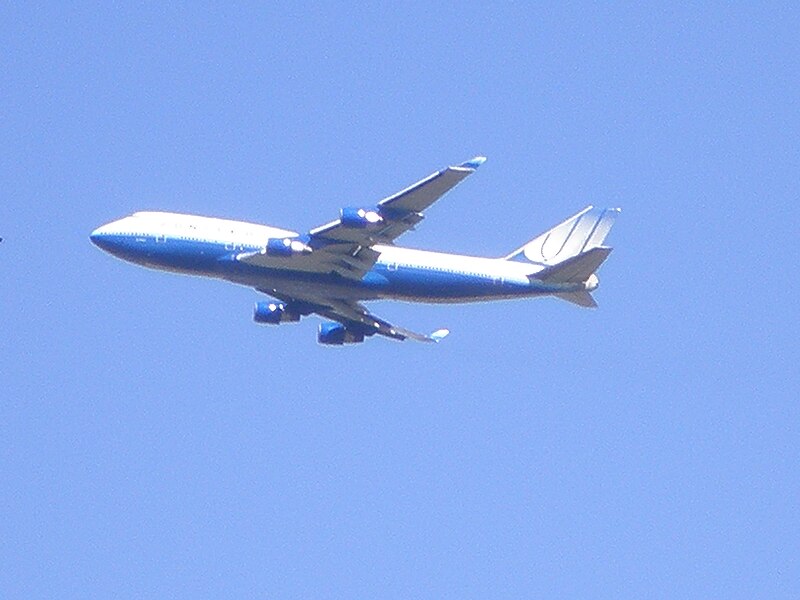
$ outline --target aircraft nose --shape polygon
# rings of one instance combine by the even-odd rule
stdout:
[[[112,246],[108,230],[106,225],[104,225],[91,232],[89,238],[92,243],[103,250],[109,251]]]
[[[102,239],[103,235],[102,228],[98,228],[91,232],[89,237],[90,241],[97,246],[101,248]]]

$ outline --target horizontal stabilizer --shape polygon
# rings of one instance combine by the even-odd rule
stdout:
[[[597,308],[597,304],[590,292],[586,291],[576,291],[574,292],[553,294],[559,298],[585,308]]]
[[[558,264],[548,267],[534,275],[535,278],[544,281],[556,283],[579,283],[587,281],[607,258],[613,248],[599,246],[573,257],[569,258]]]

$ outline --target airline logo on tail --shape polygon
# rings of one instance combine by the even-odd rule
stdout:
[[[593,248],[601,246],[620,212],[619,208],[597,208],[589,206],[578,213],[534,239],[507,257],[510,261],[524,259],[543,266],[556,264]]]

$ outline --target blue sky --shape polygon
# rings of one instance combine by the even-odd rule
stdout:
[[[3,597],[558,598],[797,597],[800,593],[798,294],[800,13],[790,6],[497,5],[463,2],[439,6],[411,2],[352,8],[134,4],[14,5],[0,9],[0,189],[0,268],[5,285],[0,293],[0,593]],[[508,252],[588,203],[624,208],[608,241],[617,248],[600,272],[599,311],[587,311],[552,299],[462,306],[375,304],[376,313],[415,330],[450,327],[452,336],[437,346],[379,340],[338,350],[316,346],[316,320],[269,329],[251,323],[252,289],[136,268],[97,251],[86,237],[95,226],[144,208],[223,216],[304,230],[332,219],[341,206],[373,202],[440,168],[480,153],[490,159],[476,174],[428,212],[425,224],[401,241],[410,246],[497,256]]]

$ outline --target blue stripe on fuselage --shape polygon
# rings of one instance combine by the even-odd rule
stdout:
[[[433,302],[441,302],[502,297],[527,296],[547,291],[528,283],[510,282],[483,274],[459,272],[435,267],[393,264],[391,269],[387,264],[379,262],[359,281],[349,280],[338,275],[265,268],[246,264],[234,259],[241,252],[260,250],[259,246],[225,244],[220,242],[114,234],[92,235],[92,242],[118,258],[155,269],[220,278],[265,290],[274,289],[287,295],[307,293],[314,295],[340,294],[344,297],[367,299],[385,297],[394,297]]]
[[[104,234],[91,236],[93,243],[118,258],[144,266],[164,270],[183,272],[191,274],[219,276],[219,261],[227,256],[232,258],[235,251],[233,247],[217,242],[157,237],[145,235],[141,236],[118,234]]]
[[[529,285],[523,285],[484,275],[445,270],[440,268],[405,265],[399,265],[394,269],[390,269],[384,264],[378,262],[372,270],[383,276],[388,282],[386,289],[391,295],[432,301],[439,300],[443,301],[470,298],[487,298],[499,296],[527,295],[533,291]]]

